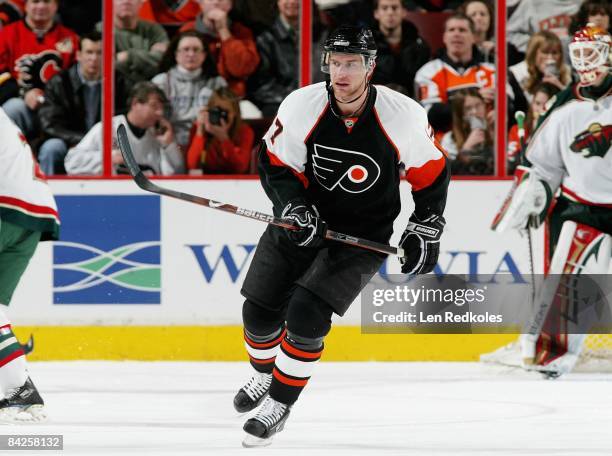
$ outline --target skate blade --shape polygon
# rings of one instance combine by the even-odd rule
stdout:
[[[18,424],[39,423],[47,420],[47,415],[43,405],[33,405],[24,409],[16,407],[10,407],[0,410],[0,423],[5,424]]]
[[[273,436],[265,439],[259,438],[249,434],[247,434],[242,442],[242,446],[246,448],[253,448],[269,446],[273,440]]]

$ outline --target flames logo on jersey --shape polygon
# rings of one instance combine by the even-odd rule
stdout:
[[[61,57],[56,50],[45,50],[38,54],[25,54],[15,61],[15,65],[21,85],[27,88],[43,88],[48,81],[62,70],[63,62]]]
[[[599,123],[594,123],[590,125],[588,129],[575,136],[575,138],[570,147],[573,152],[580,153],[586,158],[594,157],[595,156],[603,158],[610,148],[612,140],[612,125],[606,125],[604,126]]]
[[[379,165],[370,157],[364,153],[314,144],[314,152],[312,156],[313,168],[314,175],[321,186],[332,192],[337,186],[348,193],[360,193],[365,191],[372,187],[378,179],[381,173]]]

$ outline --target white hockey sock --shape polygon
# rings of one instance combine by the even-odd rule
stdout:
[[[266,336],[257,337],[250,333],[245,328],[244,335],[245,345],[251,364],[256,371],[264,373],[271,373],[278,350],[278,348],[286,333],[286,329],[282,327],[273,333]]]
[[[23,349],[14,335],[9,321],[3,309],[0,308],[0,388],[2,393],[5,394],[10,390],[22,386],[28,377],[25,355]]]

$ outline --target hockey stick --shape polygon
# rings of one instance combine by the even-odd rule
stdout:
[[[158,186],[149,180],[143,173],[135,159],[130,145],[125,126],[120,124],[117,131],[118,144],[126,164],[137,185],[144,190],[154,193],[170,197],[249,218],[287,229],[294,230],[298,229],[296,226],[278,217],[224,203]],[[404,249],[340,233],[327,229],[325,238],[361,248],[399,257],[404,257]]]

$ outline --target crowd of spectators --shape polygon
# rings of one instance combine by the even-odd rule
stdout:
[[[147,172],[157,174],[252,173],[257,142],[273,118],[282,100],[298,86],[300,7],[299,0],[103,0],[113,2],[115,54],[113,129],[126,124],[139,162]],[[496,168],[495,120],[496,74],[495,3],[491,0],[314,0],[312,81],[324,81],[318,65],[319,47],[331,29],[343,24],[371,27],[379,50],[372,82],[388,86],[417,100],[428,112],[429,121],[451,158],[453,174],[492,175]],[[0,0],[0,105],[30,140],[45,174],[100,174],[102,169],[102,129],[100,121],[102,98],[102,0]],[[572,33],[589,22],[610,30],[611,5],[607,0],[566,0],[550,2],[507,0],[507,54],[508,138],[507,161],[509,172],[516,165],[521,147],[513,114],[519,110],[527,113],[525,143],[552,96],[576,80],[568,63],[567,46]],[[112,154],[114,173],[127,172],[116,147]]]

